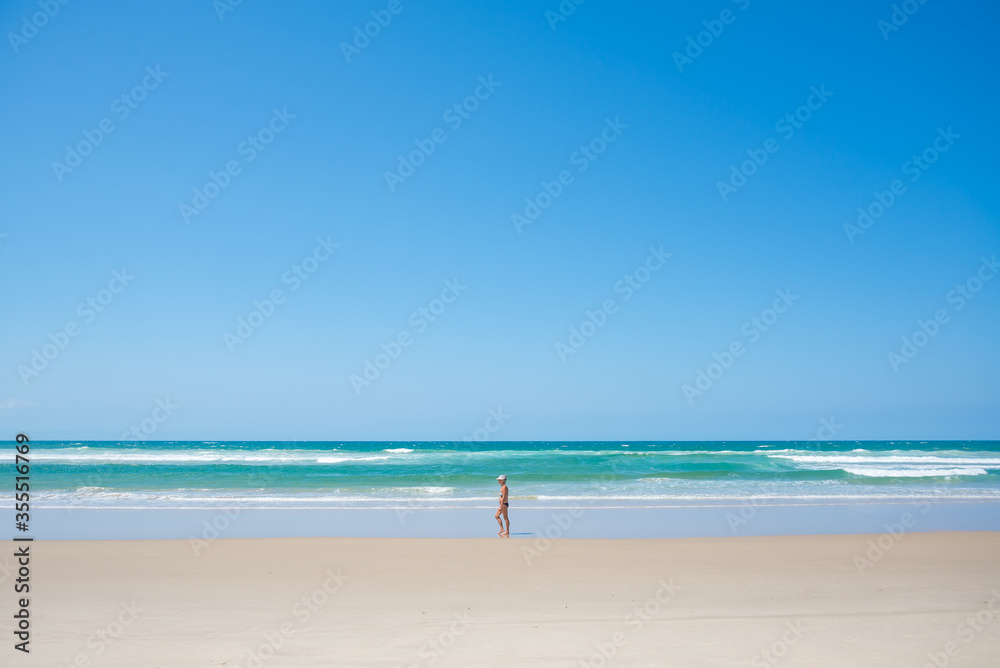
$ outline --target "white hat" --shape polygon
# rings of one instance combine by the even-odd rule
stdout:
[[[504,474],[497,477],[498,482],[500,480],[501,480],[505,481],[507,478],[508,477]]]

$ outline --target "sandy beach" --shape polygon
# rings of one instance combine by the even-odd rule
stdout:
[[[1000,650],[1000,532],[871,535],[615,540],[305,538],[301,539],[221,539],[196,546],[184,540],[35,542],[31,549],[31,654],[12,650],[12,575],[5,570],[2,603],[5,666],[170,666],[653,666],[925,666],[995,666]]]

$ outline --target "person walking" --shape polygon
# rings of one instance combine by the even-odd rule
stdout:
[[[510,536],[510,521],[508,516],[509,498],[509,490],[506,483],[507,475],[500,475],[497,480],[501,487],[499,498],[499,507],[494,517],[498,522],[500,526],[499,536]],[[506,521],[506,529],[504,526],[504,521]]]

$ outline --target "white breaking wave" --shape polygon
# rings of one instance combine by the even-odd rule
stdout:
[[[842,469],[851,474],[869,477],[900,478],[964,476],[986,475],[988,472],[985,468],[971,467],[947,468],[891,468],[869,467],[856,467],[846,466]]]
[[[991,453],[982,456],[927,454],[916,452],[894,451],[898,454],[804,454],[799,451],[785,451],[781,453],[769,453],[767,458],[786,460],[813,470],[842,470],[850,474],[870,478],[922,478],[989,475],[990,470],[1000,470],[1000,459]],[[852,452],[869,452],[862,450],[856,450]]]
[[[196,463],[246,463],[250,464],[273,463],[334,463],[360,461],[372,461],[390,459],[385,455],[370,455],[362,453],[344,453],[340,455],[333,455],[328,451],[291,450],[279,451],[171,450],[156,451],[150,450],[120,451],[108,451],[75,449],[33,452],[34,459],[42,461],[60,462],[115,463],[166,463],[173,464]]]
[[[78,463],[136,463],[165,464],[234,463],[261,464],[274,463],[305,464],[315,463],[326,464],[353,461],[374,461],[387,459],[394,455],[416,453],[413,457],[436,459],[452,457],[461,458],[531,459],[556,455],[562,457],[620,456],[665,456],[670,457],[700,455],[750,455],[752,452],[720,451],[715,452],[697,451],[578,450],[525,450],[521,451],[459,450],[436,450],[419,452],[412,448],[394,448],[384,449],[381,456],[362,452],[327,450],[239,450],[217,449],[191,450],[147,449],[92,449],[84,447],[46,450],[40,447],[33,455],[39,461]]]
[[[391,459],[389,457],[379,456],[363,456],[359,457],[320,457],[315,460],[318,463],[337,463],[363,461],[374,461]]]
[[[896,455],[874,456],[850,455],[806,455],[769,453],[768,458],[787,459],[797,463],[836,464],[935,464],[958,465],[975,465],[987,467],[1000,467],[1000,458],[990,457],[946,457],[931,455]]]
[[[540,501],[592,502],[597,501],[734,501],[744,501],[750,499],[773,500],[848,500],[853,502],[862,501],[889,501],[913,499],[944,500],[1000,500],[1000,491],[983,491],[975,493],[947,493],[931,490],[918,493],[902,490],[860,494],[843,493],[839,494],[833,493],[798,494],[777,492],[760,493],[749,490],[744,493],[720,494],[670,494],[589,496],[585,495],[539,495],[528,498]]]
[[[197,509],[227,508],[280,509],[300,508],[325,509],[424,508],[453,508],[496,507],[496,496],[466,489],[453,496],[455,487],[424,486],[360,490],[340,489],[322,491],[177,489],[167,490],[117,490],[106,488],[83,488],[40,492],[32,498],[38,508],[122,508]],[[807,502],[816,503],[900,502],[914,499],[939,502],[978,501],[1000,502],[1000,490],[992,489],[884,489],[867,491],[824,489],[806,490],[737,488],[730,491],[715,490],[639,493],[624,490],[610,493],[590,492],[572,494],[548,493],[514,495],[511,500],[515,507],[566,505],[580,507],[659,506],[672,504],[709,503],[744,503],[749,499],[780,503]],[[0,501],[0,509],[11,506]]]

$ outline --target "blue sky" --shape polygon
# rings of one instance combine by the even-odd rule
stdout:
[[[999,283],[989,262],[998,252],[997,7],[987,2],[926,3],[893,25],[891,4],[852,2],[791,7],[758,2],[637,3],[627,6],[591,0],[555,22],[559,2],[243,2],[227,11],[200,0],[159,6],[120,2],[53,5],[7,2],[0,7],[5,124],[0,173],[5,205],[0,220],[0,429],[41,439],[114,439],[135,428],[147,439],[463,439],[485,424],[492,408],[508,415],[494,439],[809,439],[832,417],[837,439],[1000,437]],[[876,193],[891,204],[859,235],[857,207],[879,211]],[[546,206],[529,225],[515,225],[511,214],[525,215],[526,197]],[[344,49],[370,21],[388,18],[360,48]],[[412,175],[386,180],[418,146]],[[913,170],[924,150],[934,163]]]

